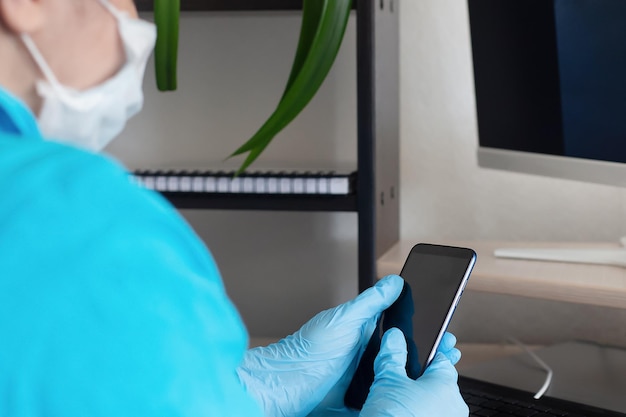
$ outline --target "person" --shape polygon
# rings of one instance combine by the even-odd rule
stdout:
[[[227,296],[216,265],[206,247],[171,205],[156,193],[138,187],[118,162],[97,152],[122,130],[127,119],[137,112],[142,105],[141,80],[155,40],[155,26],[138,18],[132,0],[0,0],[0,274],[0,415],[13,417],[158,416],[271,416],[340,415],[359,414],[343,407],[343,394],[379,315],[399,296],[403,280],[397,276],[387,277],[349,302],[319,313],[297,332],[270,346],[247,350],[247,335],[241,319]],[[453,335],[447,334],[432,365],[420,379],[412,380],[405,374],[406,344],[401,332],[394,328],[385,334],[375,364],[376,377],[360,416],[466,416],[469,412],[459,392],[454,364],[460,358]]]

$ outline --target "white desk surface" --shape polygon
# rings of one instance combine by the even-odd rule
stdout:
[[[551,248],[555,247],[572,248],[618,248],[619,244],[588,242],[541,242],[435,241],[424,242],[429,243],[469,247],[477,252],[477,261],[466,289],[470,290],[539,298],[617,308],[626,308],[626,268],[610,266],[555,262],[522,260],[497,258],[492,254],[496,248]],[[399,273],[411,248],[417,241],[400,241],[395,245],[377,261],[378,277]]]

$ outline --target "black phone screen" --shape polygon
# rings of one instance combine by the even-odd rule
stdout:
[[[389,329],[395,327],[403,331],[407,342],[407,375],[416,380],[423,372],[434,355],[439,341],[446,329],[476,259],[476,254],[472,249],[428,244],[417,244],[412,249],[399,275],[405,280],[403,291],[397,301],[384,312],[379,322],[378,331],[372,335],[344,398],[346,405],[351,408],[361,409],[374,378],[373,363],[380,347],[382,334]]]
[[[474,252],[470,249],[421,244],[415,246],[410,253],[400,274],[410,289],[412,295],[414,312],[412,323],[412,329],[401,329],[406,335],[412,332],[417,358],[409,358],[410,365],[420,373],[416,376],[410,375],[415,378],[421,375],[438,338],[443,332],[447,326],[446,320],[453,309],[457,293],[461,290],[463,280],[474,261]],[[385,314],[392,312],[388,310]]]

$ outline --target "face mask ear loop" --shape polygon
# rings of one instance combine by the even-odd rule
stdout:
[[[115,7],[107,0],[99,0],[100,3],[115,17],[118,21],[120,20],[122,16],[127,16],[127,13],[119,10]]]
[[[56,78],[54,74],[46,62],[41,53],[32,40],[29,35],[22,33],[20,36],[22,41],[27,49],[30,53],[33,59],[51,86],[57,90],[62,93],[62,89],[59,82]]]

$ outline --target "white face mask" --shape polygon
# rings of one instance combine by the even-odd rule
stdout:
[[[86,90],[80,91],[61,85],[54,75],[30,37],[25,34],[21,35],[23,42],[44,75],[45,80],[38,81],[36,88],[43,101],[38,120],[39,127],[45,137],[79,146],[94,151],[100,151],[122,131],[128,119],[137,113],[143,105],[142,82],[147,61],[154,46],[156,38],[156,29],[154,24],[141,20],[132,18],[110,5],[107,0],[100,0],[103,5],[116,17],[119,31],[126,55],[126,62],[116,75],[99,85]]]

